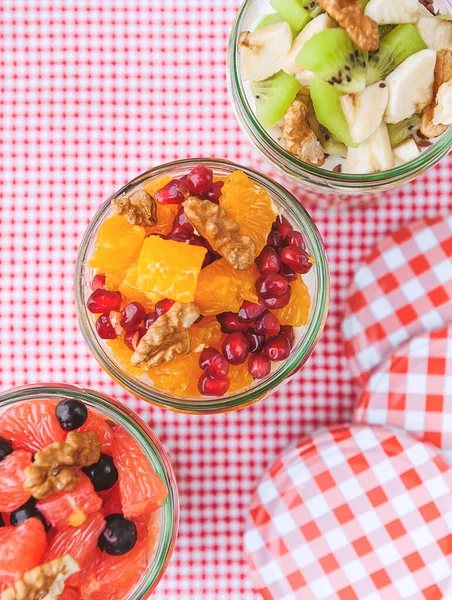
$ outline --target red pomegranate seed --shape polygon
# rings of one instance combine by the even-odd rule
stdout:
[[[95,314],[102,313],[108,313],[113,310],[116,311],[120,309],[122,301],[121,293],[117,292],[113,292],[98,288],[90,296],[87,301],[87,307],[89,311]]]
[[[143,327],[136,329],[128,329],[124,335],[124,341],[127,346],[130,350],[135,351],[141,339],[146,332],[146,329]]]
[[[304,239],[301,233],[297,231],[294,231],[289,234],[285,240],[285,246],[293,246],[304,249],[305,245],[304,243]]]
[[[192,225],[187,218],[185,214],[183,206],[179,206],[178,211],[174,220],[173,224],[173,228],[171,233],[175,232],[186,231],[190,235],[194,235],[194,229]]]
[[[295,335],[293,326],[289,325],[283,325],[285,326],[281,326],[281,328],[280,333],[286,337],[287,337],[291,345],[292,346],[293,346],[295,339]]]
[[[258,293],[262,298],[266,298],[279,297],[285,295],[289,287],[287,279],[281,275],[277,274],[268,274],[260,277],[256,282],[255,286]]]
[[[264,303],[267,308],[272,309],[280,309],[285,307],[289,304],[291,296],[291,289],[289,286],[287,292],[283,296],[277,297],[273,297],[264,299]]]
[[[171,308],[174,305],[175,301],[168,299],[165,299],[158,301],[155,306],[155,313],[157,318],[167,313]]]
[[[260,273],[264,275],[274,273],[278,273],[281,265],[281,260],[279,254],[275,248],[269,245],[265,246],[260,255],[256,258],[255,263]]]
[[[241,320],[247,322],[252,321],[264,312],[266,308],[262,299],[259,299],[258,303],[254,303],[245,300],[242,305],[239,311],[238,316]]]
[[[293,228],[289,222],[283,217],[278,217],[276,221],[275,220],[274,229],[277,230],[281,234],[283,239],[285,240],[289,234],[293,233]]]
[[[192,169],[188,175],[187,180],[188,188],[191,194],[196,195],[201,195],[206,193],[211,190],[213,181],[213,173],[211,169],[202,165],[198,165],[198,166]]]
[[[265,336],[251,332],[247,332],[245,335],[249,343],[249,349],[250,353],[256,353],[261,352],[264,346],[265,342]]]
[[[304,249],[293,246],[288,246],[282,250],[281,257],[282,262],[286,264],[290,267],[297,273],[302,274],[307,274],[312,267],[312,263],[310,261],[310,257]]]
[[[215,348],[207,347],[209,348],[204,348],[200,355],[199,364],[202,370],[212,377],[221,376],[226,376],[229,371],[229,364],[225,357]]]
[[[106,275],[102,274],[96,274],[93,278],[90,284],[91,289],[94,291],[98,289],[103,289],[105,285],[106,281]]]
[[[154,194],[154,198],[156,202],[162,205],[171,204],[181,204],[187,199],[189,195],[189,191],[188,187],[186,183],[180,180],[175,179],[168,183]]]
[[[147,313],[144,320],[144,326],[146,330],[156,321],[158,317],[154,311]]]
[[[249,372],[254,379],[261,379],[267,376],[271,371],[271,361],[266,355],[262,354],[252,354],[250,357],[248,367]]]
[[[242,332],[235,332],[228,335],[223,342],[222,347],[223,354],[231,365],[236,365],[242,364],[246,359],[249,353],[249,342]]]
[[[175,230],[177,231],[171,233],[168,237],[169,240],[182,243],[187,243],[189,240],[191,236],[186,231],[182,230]]]
[[[221,330],[223,333],[244,332],[248,332],[248,324],[240,320],[237,314],[230,312],[225,312],[217,315],[217,319],[221,326]]]
[[[277,335],[280,331],[280,324],[277,318],[273,314],[266,310],[263,314],[256,318],[254,325],[254,330],[256,333],[271,336]]]
[[[115,339],[119,336],[115,329],[110,320],[109,315],[105,314],[100,315],[96,321],[96,330],[100,338],[105,339]]]
[[[271,246],[277,249],[282,247],[283,245],[283,239],[281,233],[278,231],[271,231],[267,239],[267,245]]]
[[[279,335],[272,337],[265,342],[264,352],[267,357],[272,361],[281,361],[286,359],[289,357],[291,350],[291,346],[290,342],[286,336],[279,334]]]
[[[225,395],[228,390],[230,385],[230,381],[228,377],[224,376],[220,376],[214,377],[208,375],[207,373],[203,373],[200,377],[198,384],[198,388],[201,394],[205,396],[211,396],[220,397]]]
[[[146,312],[142,305],[137,302],[132,302],[125,307],[122,312],[123,317],[121,321],[121,326],[127,329],[136,329],[146,316]]]
[[[222,258],[218,254],[210,252],[207,252],[204,259],[202,266],[202,269],[206,268],[206,267],[214,262],[220,258]]]
[[[204,195],[205,199],[206,199],[217,204],[218,204],[222,194],[222,189],[225,183],[221,181],[217,181],[212,184],[212,189],[210,190]]]
[[[194,235],[193,236],[190,240],[190,245],[196,245],[201,247],[205,247],[209,252],[214,253],[215,253],[214,249],[211,246],[206,239],[200,236]]]
[[[288,281],[289,283],[296,279],[297,279],[298,275],[292,268],[287,265],[283,263],[282,262],[281,267],[279,273],[285,277]]]

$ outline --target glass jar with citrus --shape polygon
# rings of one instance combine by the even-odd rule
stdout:
[[[260,400],[297,371],[311,354],[324,326],[329,301],[329,273],[322,240],[310,217],[296,199],[277,183],[254,171],[224,160],[181,160],[161,166],[142,174],[108,199],[95,216],[83,239],[76,268],[76,304],[82,332],[92,352],[106,371],[129,391],[156,405],[186,412],[219,412],[239,408]]]

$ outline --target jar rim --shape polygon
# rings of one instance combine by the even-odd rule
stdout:
[[[82,333],[93,355],[112,378],[132,393],[152,404],[179,412],[194,413],[214,413],[230,411],[245,407],[258,401],[279,385],[303,365],[311,354],[323,330],[328,310],[330,286],[328,264],[322,239],[314,223],[305,208],[282,186],[261,173],[230,161],[219,159],[193,158],[170,162],[150,169],[135,178],[104,202],[96,213],[83,238],[79,251],[75,274],[75,293],[77,313]],[[305,236],[315,260],[314,271],[316,279],[316,297],[311,300],[313,307],[309,322],[301,344],[280,368],[266,378],[249,389],[231,394],[223,398],[188,398],[172,397],[143,382],[117,365],[106,351],[104,342],[96,335],[93,323],[84,300],[84,270],[89,259],[87,255],[90,243],[96,238],[98,229],[110,209],[110,203],[113,198],[129,194],[137,186],[152,178],[160,177],[174,171],[189,170],[200,163],[227,174],[240,169],[257,183],[266,189],[296,220]]]

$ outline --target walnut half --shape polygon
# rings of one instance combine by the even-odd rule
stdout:
[[[363,51],[374,51],[379,49],[379,32],[377,23],[372,19],[364,15],[363,6],[355,0],[317,0],[318,4],[344,29],[355,44],[359,48]]]
[[[306,162],[314,166],[322,166],[325,161],[325,154],[323,148],[318,139],[309,122],[309,108],[303,97],[298,96],[286,112],[284,122],[283,135],[286,150]]]
[[[112,200],[111,205],[114,212],[123,215],[132,225],[149,226],[154,226],[157,222],[156,203],[153,197],[145,190],[141,190],[125,198]]]
[[[445,49],[437,52],[437,56],[434,75],[433,100],[424,110],[422,115],[421,132],[425,137],[430,138],[440,137],[449,127],[449,125],[435,123],[435,114],[438,104],[439,91],[442,86],[452,81],[452,51]]]

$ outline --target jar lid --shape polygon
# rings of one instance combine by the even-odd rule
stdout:
[[[346,352],[353,375],[363,386],[372,371],[399,346],[413,337],[442,327],[452,320],[452,216],[445,218],[428,219],[407,226],[387,237],[377,245],[356,272],[346,306],[342,328]]]
[[[429,442],[438,447],[449,464],[452,464],[452,324],[447,327],[412,339],[409,343],[402,346],[372,374],[355,408],[354,421],[374,425],[389,425],[403,429],[421,440]]]
[[[250,508],[249,520],[245,536],[245,551],[251,567],[254,586],[265,600],[390,600],[401,598],[439,600],[452,585],[452,471],[433,446],[423,443],[400,431],[376,427],[354,425],[335,427],[318,433],[287,452],[276,462],[258,486]]]

